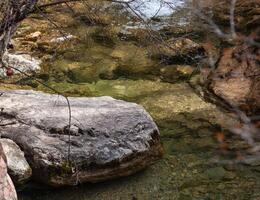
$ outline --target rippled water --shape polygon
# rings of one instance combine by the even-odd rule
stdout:
[[[142,16],[146,18],[150,18],[156,16],[168,16],[172,14],[175,10],[177,7],[181,6],[184,2],[184,0],[137,0],[130,3],[130,6]],[[124,0],[127,1],[129,0]]]

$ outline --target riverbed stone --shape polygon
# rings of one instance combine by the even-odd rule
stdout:
[[[147,74],[149,71],[150,73],[155,71],[158,70],[155,66],[153,61],[149,58],[149,55],[146,49],[136,46],[129,42],[128,43],[122,44],[117,46],[113,51],[110,56],[114,59],[118,61],[119,65],[116,71],[120,75]]]
[[[160,77],[162,81],[173,83],[182,80],[186,80],[190,78],[195,68],[189,65],[167,65],[169,66],[162,67],[160,70]]]
[[[70,135],[68,130],[69,122],[69,108],[65,98],[57,95],[53,95],[32,91],[25,91],[21,90],[13,91],[2,90],[0,105],[3,114],[1,117],[6,126],[1,126],[0,130],[3,137],[11,139],[17,143],[24,151],[26,157],[33,171],[33,178],[38,181],[54,186],[74,185],[85,182],[97,182],[118,177],[122,177],[132,174],[145,168],[159,159],[162,155],[162,147],[160,141],[158,128],[148,113],[140,106],[134,103],[130,103],[108,97],[79,98],[75,97],[69,99],[71,110],[71,122]]]
[[[24,156],[24,154],[16,143],[9,139],[2,139],[4,138],[0,139],[0,144],[2,145],[4,153],[5,153],[7,161],[8,172],[10,175],[15,184],[22,184],[29,180],[32,174],[32,171],[29,165]]]

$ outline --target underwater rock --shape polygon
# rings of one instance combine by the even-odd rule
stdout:
[[[17,200],[17,195],[13,184],[12,181],[7,173],[6,159],[1,145],[0,143],[0,199],[3,200]]]
[[[162,81],[173,83],[182,80],[186,80],[190,78],[195,68],[189,65],[167,65],[169,66],[162,67],[160,70],[160,77]]]
[[[204,47],[203,49],[202,45],[196,43],[189,39],[185,38],[177,39],[177,40],[174,38],[160,44],[155,44],[151,46],[150,47],[150,51],[152,58],[163,60],[165,62],[169,64],[188,63],[193,63],[196,61],[201,58],[201,57],[205,52]]]
[[[226,174],[227,174],[226,170],[222,167],[212,167],[214,168],[210,168],[205,171],[204,174],[205,175],[211,179],[215,179],[220,180],[224,179]]]
[[[14,91],[1,90],[2,95],[1,97],[0,106],[3,112],[2,119],[7,125],[0,128],[3,137],[11,139],[17,143],[24,151],[26,157],[33,171],[33,178],[37,181],[45,183],[54,186],[74,185],[85,182],[97,182],[119,177],[127,176],[143,169],[153,163],[162,156],[162,147],[160,141],[158,128],[148,113],[140,106],[134,103],[130,103],[108,97],[78,98],[69,97],[71,109],[71,126],[69,135],[69,108],[67,102],[63,97],[56,95],[52,95],[39,92],[18,90]]]
[[[155,64],[149,57],[149,55],[146,49],[134,45],[129,42],[122,45],[120,45],[115,48],[111,54],[111,58],[118,60],[119,65],[115,71],[118,75],[129,75],[146,74],[151,73],[158,70],[154,65]]]
[[[22,184],[29,180],[32,174],[32,171],[29,165],[24,156],[24,154],[21,150],[12,140],[8,139],[2,139],[4,138],[0,139],[0,143],[2,146],[7,160],[7,164],[8,172],[12,178],[15,184]]]

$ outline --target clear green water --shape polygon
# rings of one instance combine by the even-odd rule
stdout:
[[[182,200],[189,199],[255,199],[259,198],[259,181],[257,177],[258,174],[247,167],[240,166],[226,167],[207,164],[212,155],[212,150],[209,144],[200,144],[208,142],[198,138],[197,139],[186,133],[185,136],[178,138],[163,138],[164,146],[166,151],[164,158],[146,170],[132,176],[102,183],[90,184],[86,184],[72,188],[67,188],[56,190],[41,190],[39,191],[30,189],[20,194],[19,199],[26,200],[45,200],[49,199],[54,200],[96,200],[103,199],[105,200],[134,199],[146,200],[155,199],[169,200],[176,199]]]
[[[191,88],[187,83],[188,76],[175,71],[171,74],[162,74],[162,68],[168,66],[153,59],[149,56],[146,40],[141,47],[137,39],[123,40],[119,37],[115,37],[113,33],[117,33],[117,28],[113,27],[93,26],[89,27],[84,24],[76,24],[68,29],[72,34],[77,36],[78,40],[66,43],[58,48],[51,43],[44,51],[38,50],[39,54],[51,57],[52,53],[47,51],[53,48],[57,48],[55,59],[47,59],[44,63],[41,78],[50,86],[67,95],[80,96],[97,96],[108,95],[117,98],[138,103],[144,106],[158,124],[165,151],[165,157],[143,171],[128,177],[96,184],[84,184],[79,186],[59,189],[52,189],[29,187],[18,194],[20,200],[151,200],[160,200],[221,199],[260,199],[260,171],[259,166],[230,165],[214,164],[211,160],[218,155],[218,145],[215,140],[214,134],[222,129],[218,126],[219,122],[226,128],[235,123],[228,116],[213,105],[202,100]],[[33,81],[23,80],[37,90],[51,91]],[[168,82],[170,76],[174,81]]]

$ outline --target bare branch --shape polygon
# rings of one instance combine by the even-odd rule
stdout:
[[[238,0],[233,0],[231,1],[230,12],[230,24],[231,36],[234,40],[236,38],[235,23],[235,18],[234,20],[235,16],[235,12],[236,2]]]

